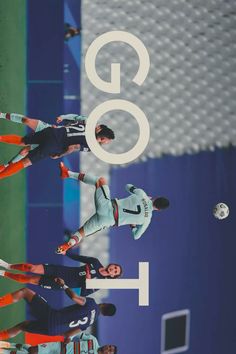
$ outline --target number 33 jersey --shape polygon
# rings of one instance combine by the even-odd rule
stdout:
[[[139,239],[147,228],[150,223],[152,217],[153,207],[152,201],[143,190],[135,187],[131,184],[126,184],[126,190],[133,195],[123,199],[116,199],[118,207],[118,226],[130,224],[135,226],[132,229],[133,236],[135,240]]]

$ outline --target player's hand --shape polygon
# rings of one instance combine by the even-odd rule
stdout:
[[[61,157],[58,155],[51,155],[51,157],[50,155],[51,159],[57,159]]]
[[[60,117],[62,116],[58,116],[56,119],[57,124],[59,124],[64,120]]]
[[[85,265],[86,271],[86,279],[91,279],[90,268],[89,264],[87,264]]]
[[[55,283],[59,285],[61,287],[63,287],[65,285],[65,281],[61,278],[54,278]]]

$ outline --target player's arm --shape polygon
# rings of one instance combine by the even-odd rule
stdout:
[[[68,252],[66,254],[69,258],[79,262],[81,262],[85,264],[89,264],[93,263],[91,264],[98,262],[98,259],[94,257],[83,256],[81,255],[75,254]]]
[[[55,281],[57,284],[65,290],[65,292],[69,298],[73,300],[73,301],[81,306],[84,306],[86,302],[86,297],[79,296],[71,289],[65,284],[64,280],[60,278],[56,278]]]
[[[87,119],[87,117],[85,116],[74,114],[68,114],[66,115],[60,115],[60,116],[56,118],[56,121],[59,125],[63,120],[76,121],[86,121]]]
[[[63,334],[64,338],[64,343],[67,344],[73,339],[73,337],[78,335],[81,331],[81,329],[77,328],[73,328],[75,329],[72,329],[68,331]]]
[[[150,221],[149,219],[149,221],[144,223],[145,224],[139,225],[134,226],[136,227],[132,227],[132,234],[134,238],[134,240],[138,240],[143,234],[146,230],[149,225]]]
[[[147,197],[146,193],[144,192],[145,191],[139,188],[136,188],[135,186],[131,184],[127,184],[125,188],[127,189],[125,190],[131,194],[136,194],[138,196],[143,197]]]
[[[63,157],[72,153],[75,151],[79,151],[80,149],[80,144],[75,144],[77,145],[70,145],[66,151],[62,154],[56,155],[51,156],[52,159],[57,159]]]

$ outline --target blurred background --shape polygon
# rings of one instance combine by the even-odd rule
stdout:
[[[236,158],[236,100],[236,5],[234,1],[220,1],[152,0],[148,2],[141,0],[66,0],[13,0],[9,2],[0,0],[0,45],[0,111],[15,112],[54,123],[57,115],[69,113],[88,115],[99,104],[109,99],[125,99],[134,103],[144,111],[150,123],[151,133],[149,144],[142,156],[131,164],[119,166],[105,164],[90,153],[76,153],[63,160],[71,169],[108,177],[111,188],[111,196],[126,197],[125,184],[130,183],[142,188],[151,196],[162,195],[170,199],[170,209],[153,215],[152,224],[139,241],[133,241],[129,227],[111,229],[88,238],[77,251],[82,255],[95,256],[105,265],[111,262],[120,263],[124,270],[124,278],[138,278],[138,262],[150,262],[150,303],[148,307],[138,307],[138,291],[120,290],[100,291],[95,294],[97,301],[113,302],[118,308],[115,318],[101,318],[93,330],[101,344],[116,343],[120,353],[158,353],[184,351],[193,354],[234,354],[236,350],[235,326],[235,309],[236,287],[234,279],[235,260]],[[54,253],[56,246],[63,241],[65,230],[75,230],[94,212],[93,187],[77,183],[73,180],[60,181],[57,161],[48,159],[0,183],[0,232],[1,246],[0,257],[11,263],[21,262],[62,264],[76,266],[75,262]],[[111,30],[124,30],[136,35],[145,45],[150,55],[151,67],[147,79],[140,88],[131,81],[138,69],[138,59],[134,50],[124,43],[110,43],[99,52],[96,63],[99,76],[109,82],[111,62],[121,62],[121,95],[111,95],[98,90],[89,82],[84,69],[84,57],[89,46],[96,37]],[[112,111],[100,120],[115,130],[116,141],[105,149],[118,153],[126,151],[135,144],[139,133],[137,123],[129,114],[122,111]],[[29,315],[22,302],[0,311],[0,328],[5,328],[23,320]],[[178,323],[163,337],[163,322],[167,314],[187,309],[189,325]],[[56,308],[70,303],[63,293],[34,288]],[[229,204],[230,216],[221,222],[213,217],[212,210],[218,201]],[[0,120],[0,134],[12,133],[24,135],[27,131],[18,124]],[[6,161],[18,151],[17,147],[1,144],[1,162]],[[64,41],[65,23],[82,30],[80,35]],[[21,285],[1,279],[0,296],[14,289],[19,289]],[[17,337],[14,341],[39,342],[46,338],[29,335]]]

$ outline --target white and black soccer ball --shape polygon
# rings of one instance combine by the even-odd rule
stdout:
[[[229,207],[224,203],[218,203],[218,205],[217,203],[213,209],[213,214],[215,217],[216,218],[220,220],[227,218],[229,214]]]

